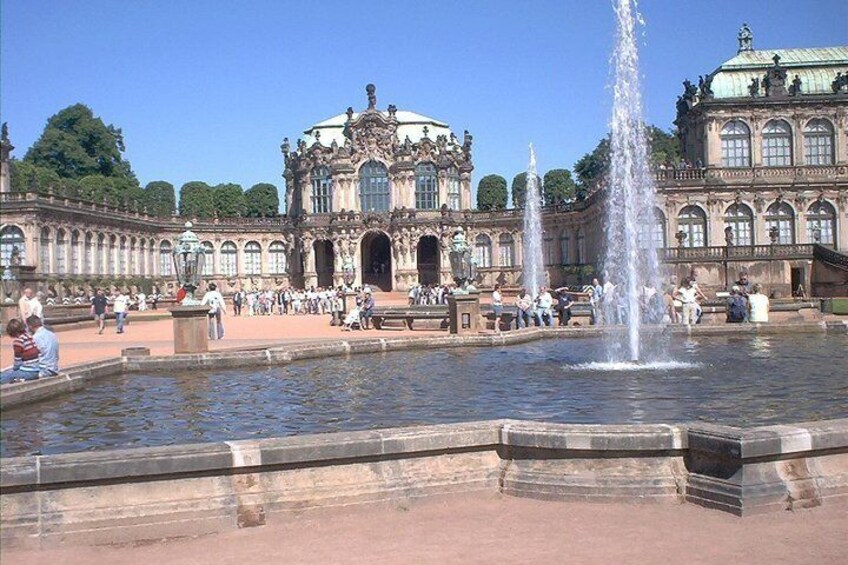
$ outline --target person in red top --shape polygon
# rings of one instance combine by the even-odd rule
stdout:
[[[12,368],[0,373],[0,384],[6,384],[16,381],[24,381],[35,380],[39,378],[39,351],[32,337],[27,333],[25,324],[17,319],[11,319],[7,325],[7,333],[13,340],[14,362]]]

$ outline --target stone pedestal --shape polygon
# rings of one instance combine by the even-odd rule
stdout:
[[[460,335],[478,333],[479,329],[480,308],[479,293],[474,292],[469,294],[448,296],[449,314],[449,322],[450,333]]]
[[[344,293],[343,306],[343,315],[347,315],[355,306],[356,299],[357,293],[351,291],[347,291]]]
[[[172,315],[174,323],[174,350],[176,354],[187,353],[208,353],[208,320],[209,306],[198,306],[176,306],[169,310]]]

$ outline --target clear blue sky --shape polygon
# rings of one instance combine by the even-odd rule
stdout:
[[[140,181],[168,180],[178,188],[186,181],[235,182],[245,186],[268,181],[283,189],[280,141],[287,136],[293,140],[313,123],[366,104],[364,84],[374,81],[381,109],[391,103],[448,122],[459,137],[465,128],[475,136],[475,182],[491,172],[510,178],[526,166],[528,141],[536,144],[540,171],[571,166],[606,133],[610,103],[608,62],[613,40],[613,16],[610,0],[454,1],[231,1],[1,0],[0,109],[20,158],[39,136],[49,115],[75,102],[87,103],[102,119],[123,129],[128,157]],[[705,74],[736,53],[736,32],[744,20],[753,28],[755,49],[848,45],[848,2],[841,0],[642,0],[639,7],[646,21],[640,46],[648,121],[669,129],[683,78]]]

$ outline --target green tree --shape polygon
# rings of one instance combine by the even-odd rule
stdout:
[[[231,183],[224,183],[218,185],[213,188],[213,195],[215,210],[218,217],[244,217],[246,213],[245,195],[243,189],[240,185]]]
[[[179,215],[190,218],[209,218],[213,217],[215,209],[215,204],[212,187],[201,181],[192,181],[186,183],[181,187],[179,205]]]
[[[527,175],[525,171],[515,176],[513,179],[511,187],[512,199],[512,204],[513,208],[524,208],[526,196],[527,182],[526,184]],[[541,186],[542,180],[537,174],[537,186]]]
[[[164,181],[152,181],[145,186],[144,191],[143,205],[147,207],[148,213],[160,217],[168,217],[172,216],[176,208],[175,189],[171,183]]]
[[[121,158],[125,148],[121,130],[111,125],[106,125],[99,117],[95,117],[91,109],[82,104],[76,104],[62,110],[49,118],[42,136],[35,143],[26,154],[24,160],[38,166],[45,167],[54,171],[61,177],[79,179],[93,175],[130,179],[137,182],[128,162]]]
[[[600,141],[591,153],[587,153],[574,165],[573,170],[577,177],[577,188],[576,195],[578,199],[585,198],[585,195],[594,188],[601,179],[605,176],[609,166],[610,144],[609,136]]]
[[[277,188],[273,185],[268,183],[260,183],[254,185],[245,192],[246,215],[249,217],[273,217],[279,215],[279,197]]]
[[[478,185],[477,196],[477,209],[485,211],[506,209],[508,196],[506,179],[499,175],[487,175],[481,179]]]
[[[10,168],[10,180],[11,190],[17,192],[36,192],[40,189],[45,190],[49,187],[55,187],[61,185],[61,179],[58,174],[54,171],[45,167],[41,167],[28,162],[14,159],[9,162]]]
[[[543,193],[544,201],[546,206],[554,205],[572,201],[575,197],[576,193],[576,186],[569,169],[553,169],[544,174]]]
[[[681,158],[679,140],[676,134],[672,132],[666,132],[661,129],[651,125],[646,128],[646,135],[650,146],[651,156],[651,165],[654,166],[667,162],[676,162]]]

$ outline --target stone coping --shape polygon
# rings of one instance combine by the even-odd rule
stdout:
[[[530,342],[542,339],[596,337],[609,333],[621,333],[626,330],[623,326],[561,327],[533,328],[495,334],[419,336],[328,341],[313,343],[264,347],[242,348],[197,354],[178,354],[167,356],[126,356],[72,366],[55,377],[28,382],[5,385],[0,388],[0,408],[7,409],[42,400],[82,388],[91,380],[123,373],[158,371],[207,369],[227,369],[254,366],[269,366],[286,364],[294,361],[344,355],[407,350],[463,347],[504,346]],[[734,335],[779,335],[803,333],[848,333],[848,321],[817,322],[782,324],[731,324],[715,325],[648,327],[647,331],[660,331],[678,335],[705,336]]]

